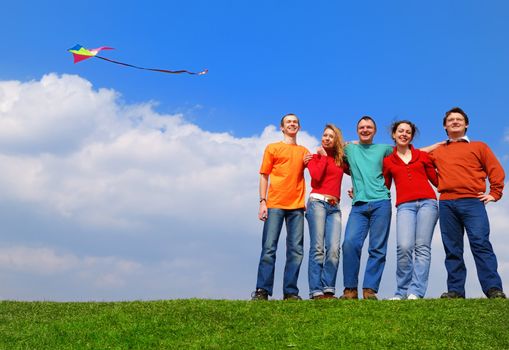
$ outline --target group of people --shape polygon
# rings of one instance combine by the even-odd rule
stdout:
[[[283,279],[283,300],[300,300],[297,282],[304,251],[304,217],[308,223],[310,239],[308,273],[310,299],[336,299],[336,278],[342,249],[344,289],[341,299],[358,299],[361,294],[358,281],[362,248],[368,236],[368,257],[362,285],[362,299],[376,299],[385,264],[392,211],[390,189],[393,181],[396,189],[397,287],[392,300],[419,299],[424,297],[427,289],[431,255],[431,240],[438,219],[445,253],[445,265],[447,272],[447,290],[440,298],[465,298],[466,268],[463,257],[465,230],[469,241],[482,290],[488,298],[505,298],[500,277],[497,271],[497,260],[489,239],[490,229],[485,204],[501,199],[504,183],[504,169],[486,143],[470,140],[466,134],[469,124],[468,116],[461,108],[455,107],[445,113],[442,124],[449,139],[417,150],[411,143],[418,129],[411,121],[403,120],[393,123],[391,133],[396,146],[372,143],[377,130],[375,120],[369,116],[362,116],[357,124],[358,141],[345,144],[340,130],[334,125],[326,124],[317,152],[313,154],[296,142],[301,123],[295,114],[287,114],[281,119],[280,126],[284,140],[266,146],[260,171],[260,203],[258,216],[263,222],[262,250],[259,262],[256,289],[252,294],[252,300],[267,300],[273,293],[276,252],[282,226],[286,224],[286,260]],[[348,193],[352,199],[352,206],[341,247],[342,218],[339,204],[343,174],[350,174],[353,187]],[[311,192],[305,205],[306,187],[303,173],[307,167],[311,178]],[[435,186],[440,195],[439,202],[431,185]],[[486,178],[489,182],[489,192],[486,192]]]

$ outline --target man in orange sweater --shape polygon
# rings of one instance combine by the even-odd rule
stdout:
[[[466,269],[463,257],[464,242],[463,235],[466,230],[482,290],[488,298],[505,298],[500,277],[497,271],[497,260],[489,239],[490,227],[485,205],[490,202],[499,200],[502,196],[505,174],[501,165],[491,150],[484,142],[470,141],[466,135],[469,124],[468,115],[460,108],[456,107],[447,111],[443,120],[443,125],[449,138],[448,142],[429,153],[438,171],[439,182],[437,190],[440,194],[439,211],[441,235],[446,255],[445,264],[448,275],[447,283],[448,291],[442,294],[440,298],[465,298],[465,289]],[[486,177],[490,183],[490,191],[486,194]]]

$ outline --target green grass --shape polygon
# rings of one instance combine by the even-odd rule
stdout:
[[[82,303],[22,302],[0,301],[0,349],[344,349],[509,349],[509,301],[480,299],[458,300],[380,301],[344,301],[334,300],[312,301],[280,301],[258,302],[190,299],[146,302]]]

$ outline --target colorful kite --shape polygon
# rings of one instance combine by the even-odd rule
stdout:
[[[93,49],[87,49],[82,46],[78,44],[67,50],[72,53],[74,57],[74,63],[75,63],[94,57],[99,58],[103,60],[117,64],[126,66],[138,69],[154,71],[158,72],[174,74],[178,74],[185,73],[195,75],[202,75],[208,73],[208,68],[200,72],[192,72],[185,70],[170,70],[150,68],[146,68],[133,65],[113,60],[103,57],[97,55],[100,51],[105,50],[111,50],[114,48],[108,47],[101,47]]]

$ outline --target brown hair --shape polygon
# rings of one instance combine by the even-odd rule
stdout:
[[[412,139],[410,140],[413,140],[418,130],[415,124],[408,120],[401,120],[399,121],[395,121],[391,126],[391,138],[396,131],[399,126],[399,125],[404,123],[409,125],[411,129],[412,135]]]
[[[290,113],[286,114],[282,117],[280,122],[280,126],[284,126],[284,119],[288,116],[293,116],[297,118],[298,125],[300,126],[300,121],[298,117],[294,114],[293,113]]]
[[[469,124],[469,119],[466,113],[459,107],[453,107],[448,111],[446,112],[444,117],[443,120],[443,126],[447,125],[446,124],[446,121],[449,115],[453,113],[458,113],[462,115],[464,117],[466,126],[467,126],[465,129],[465,135]],[[446,129],[446,133],[448,134],[447,131]]]

